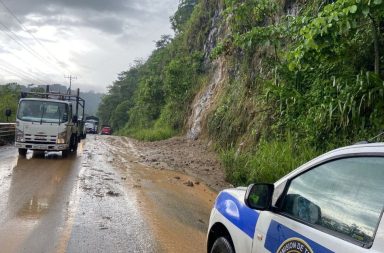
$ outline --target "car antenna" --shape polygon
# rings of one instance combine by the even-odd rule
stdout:
[[[384,135],[384,131],[380,132],[379,134],[368,140],[368,142],[372,142],[372,141],[377,139],[383,135]]]
[[[361,141],[358,142],[353,145],[366,144],[371,143],[375,140],[384,135],[384,130],[377,135],[367,140]]]

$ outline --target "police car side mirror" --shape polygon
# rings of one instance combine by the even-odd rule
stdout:
[[[247,189],[245,196],[245,202],[247,206],[253,209],[262,210],[267,210],[271,207],[272,197],[274,190],[274,185],[272,184],[251,184]]]

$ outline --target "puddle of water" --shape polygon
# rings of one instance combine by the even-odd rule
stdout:
[[[15,252],[20,252],[20,242],[24,241],[28,236],[30,232],[37,225],[38,221],[34,219],[28,220],[16,218],[2,225],[2,227],[0,230],[1,235],[0,238],[1,251],[10,253]]]
[[[61,154],[57,152],[48,152],[50,153],[28,151],[27,156],[23,157],[19,156],[15,147],[9,155],[0,151],[0,156],[6,155],[9,162],[6,163],[10,173],[6,184],[0,184],[0,211],[2,215],[0,219],[0,243],[2,252],[53,252],[47,249],[53,248],[56,241],[55,237],[60,230],[65,220],[65,208],[64,208],[67,195],[66,186],[71,184],[71,175],[73,171],[75,156],[62,159]],[[1,179],[1,173],[5,167],[1,164],[0,177]]]

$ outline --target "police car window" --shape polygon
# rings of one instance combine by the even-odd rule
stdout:
[[[384,202],[384,158],[380,157],[354,157],[330,162],[317,167],[297,177],[291,181],[290,185],[282,204],[282,211],[295,218],[332,231],[341,236],[353,239],[367,247],[372,244],[375,232],[379,222]]]

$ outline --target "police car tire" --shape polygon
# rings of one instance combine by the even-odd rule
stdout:
[[[210,252],[211,253],[235,253],[235,252],[229,240],[225,237],[220,237],[215,240],[215,241]]]

